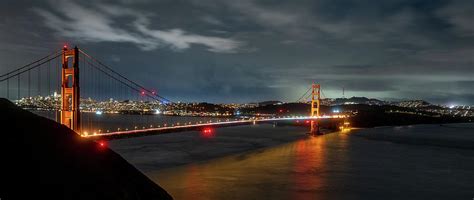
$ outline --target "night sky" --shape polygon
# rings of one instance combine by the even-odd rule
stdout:
[[[64,43],[78,46],[140,83],[157,89],[161,95],[176,101],[247,102],[270,100],[294,101],[303,94],[313,81],[321,84],[326,97],[342,97],[342,87],[346,90],[345,97],[364,96],[383,99],[424,99],[433,103],[474,105],[474,1],[402,0],[296,0],[292,1],[248,0],[149,0],[91,1],[1,0],[0,5],[0,75],[62,47]]]

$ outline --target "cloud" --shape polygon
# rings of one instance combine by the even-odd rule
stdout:
[[[262,1],[250,0],[241,0],[237,1],[231,0],[216,1],[208,0],[190,0],[195,6],[209,10],[219,10],[220,16],[231,22],[236,23],[243,28],[249,28],[249,31],[255,34],[259,31],[275,34],[282,34],[300,37],[312,37],[308,31],[310,24],[307,20],[311,17],[308,10],[303,7],[299,7],[295,4],[291,2],[284,2],[270,3]]]
[[[235,53],[244,43],[234,39],[211,36],[207,36],[189,33],[181,29],[177,28],[165,30],[157,30],[149,28],[152,15],[136,11],[132,9],[117,6],[100,4],[96,6],[87,7],[70,1],[54,1],[54,12],[39,8],[33,10],[44,19],[45,25],[54,30],[61,36],[73,39],[89,42],[117,42],[132,43],[144,50],[153,50],[161,47],[166,46],[178,51],[190,48],[193,45],[201,45],[207,47],[208,51],[219,53]]]
[[[223,38],[215,37],[204,36],[193,34],[186,34],[183,30],[179,29],[173,29],[164,31],[160,30],[152,30],[148,29],[146,25],[141,23],[136,24],[139,31],[153,38],[168,44],[173,48],[179,50],[186,49],[190,47],[190,45],[195,44],[203,45],[209,47],[208,50],[212,52],[223,53],[234,53],[242,43],[237,41]]]
[[[334,90],[334,94],[340,96],[342,85],[347,85],[347,92],[351,91],[349,85],[359,95],[372,95],[406,97],[448,96],[441,93],[452,94],[451,98],[469,97],[471,104],[474,100],[469,94],[474,76],[474,28],[471,24],[474,11],[474,0],[426,1],[400,0],[379,1],[335,0],[270,1],[266,0],[187,0],[178,2],[145,0],[45,1],[51,3],[45,5],[43,1],[0,2],[0,54],[2,67],[16,59],[7,59],[15,54],[37,53],[41,51],[32,49],[31,45],[57,48],[57,40],[71,39],[79,43],[89,42],[90,48],[107,59],[109,54],[120,56],[120,62],[116,63],[123,70],[152,85],[158,83],[176,96],[195,91],[192,96],[202,95],[202,99],[211,98],[214,91],[220,92],[217,99],[233,95],[235,99],[245,96],[237,92],[253,91],[252,88],[274,88],[274,92],[262,89],[258,92],[248,92],[254,99],[266,94],[274,97],[299,96],[311,82],[322,82],[325,88]],[[161,48],[173,50],[160,52],[162,57],[158,61],[153,53],[133,53],[137,47],[148,51]],[[187,51],[191,47],[206,51],[238,54],[216,56]],[[143,70],[128,69],[136,64],[138,58]],[[243,68],[256,73],[231,71],[235,68]],[[213,65],[218,72],[202,70]],[[106,53],[94,48],[106,48]],[[132,45],[124,45],[116,49],[118,43]],[[14,53],[10,49],[17,49],[19,53]],[[183,88],[188,88],[187,92],[181,92]],[[32,6],[35,12],[29,12]]]
[[[224,23],[218,19],[212,16],[207,15],[202,17],[201,18],[202,21],[213,25],[220,26],[224,25]]]
[[[259,22],[264,25],[275,26],[275,27],[280,26],[286,26],[290,25],[300,19],[299,14],[296,14],[279,10],[269,9],[259,5],[251,0],[243,0],[241,1],[229,1],[230,5],[235,8],[239,10],[243,13],[251,17]]]
[[[296,42],[300,41],[311,42],[316,42],[324,44],[335,41],[347,44],[354,43],[358,44],[367,43],[386,45],[396,44],[411,45],[415,47],[432,45],[433,41],[423,33],[423,27],[418,26],[418,19],[424,16],[418,16],[418,11],[413,9],[409,6],[403,7],[398,7],[397,3],[384,3],[378,2],[372,3],[355,3],[351,0],[346,3],[338,3],[330,0],[314,1],[309,1],[302,3],[285,2],[269,3],[267,1],[249,0],[233,1],[229,0],[220,2],[225,6],[238,13],[244,18],[246,23],[255,24],[261,27],[262,32],[285,36],[287,41],[290,40]],[[202,3],[204,0],[196,1],[196,4]],[[382,13],[384,7],[388,10]]]
[[[437,13],[440,17],[445,19],[448,23],[452,25],[452,28],[454,32],[461,36],[474,36],[474,28],[472,20],[474,19],[474,1],[464,1],[456,0],[449,5],[438,10]]]

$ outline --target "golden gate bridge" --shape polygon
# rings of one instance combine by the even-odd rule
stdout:
[[[92,99],[99,100],[113,97],[123,101],[131,100],[153,102],[160,104],[170,104],[175,103],[159,94],[156,90],[150,89],[134,81],[77,47],[71,48],[65,46],[61,49],[0,76],[0,82],[4,87],[4,96],[8,99],[22,99],[26,101],[31,100],[33,96],[51,95],[55,91],[60,91],[60,94],[53,97],[59,97],[59,101],[55,105],[49,106],[60,114],[54,118],[60,123],[84,137],[111,137],[143,135],[157,133],[199,129],[205,127],[214,127],[253,124],[263,122],[294,121],[305,120],[310,123],[310,133],[319,134],[319,120],[346,119],[347,115],[324,115],[320,112],[321,102],[321,85],[313,83],[297,102],[305,101],[310,99],[311,107],[309,115],[305,116],[278,116],[235,119],[219,119],[201,122],[180,122],[153,126],[128,128],[103,131],[92,131],[90,118],[84,119],[83,112],[94,112],[93,108],[87,107],[84,102]],[[16,95],[10,92],[16,90]],[[341,125],[348,125],[346,121]],[[26,84],[26,89],[21,86]]]

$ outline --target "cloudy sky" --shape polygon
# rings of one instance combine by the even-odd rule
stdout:
[[[286,1],[256,0],[174,0],[67,1],[55,0],[1,0],[0,5],[0,70],[1,74],[62,47],[64,43],[77,45],[138,82],[159,90],[160,94],[173,100],[223,102],[239,102],[273,100],[295,101],[312,82],[321,83],[326,97],[341,97],[343,86],[346,92],[345,96],[363,96],[386,99],[424,99],[434,103],[457,104],[474,104],[474,0],[386,0],[382,1],[356,0],[304,0]]]

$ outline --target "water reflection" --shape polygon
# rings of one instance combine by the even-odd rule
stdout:
[[[324,187],[325,183],[323,176],[319,176],[326,170],[324,150],[324,142],[325,140],[320,137],[315,138],[313,137],[306,140],[301,140],[296,142],[294,151],[295,153],[294,169],[293,178],[293,187],[292,199],[313,199],[311,195],[315,195],[315,191],[320,189]]]
[[[349,132],[340,132],[314,137],[305,135],[306,130],[284,127],[258,126],[220,128],[218,134],[210,140],[200,138],[199,132],[188,132],[184,134],[173,134],[114,141],[112,146],[151,178],[163,187],[176,199],[378,199],[382,198],[407,199],[468,199],[472,197],[472,188],[474,177],[474,153],[472,149],[457,148],[461,142],[472,141],[472,125],[467,129],[456,129],[433,126],[401,130],[393,128],[359,130],[355,133]],[[420,140],[413,144],[413,135],[423,138],[437,137],[450,147],[432,146]],[[396,143],[363,138],[359,134],[375,134],[385,140],[384,134],[392,134],[400,137]],[[213,159],[226,155],[233,155],[217,159]],[[174,167],[167,169],[162,166]]]
[[[223,158],[204,163],[193,164],[185,166],[147,173],[150,177],[161,185],[177,199],[244,199],[248,198],[255,199],[314,199],[316,193],[314,192],[324,188],[326,183],[324,174],[327,170],[326,156],[324,152],[325,146],[325,138],[312,136],[301,140],[267,149],[261,149],[253,152]]]
[[[190,166],[186,168],[186,172],[184,175],[184,182],[183,180],[184,187],[183,194],[183,199],[201,199],[201,197],[205,196],[209,196],[208,192],[210,192],[207,187],[208,183],[202,179],[201,173],[201,169],[192,164]]]

